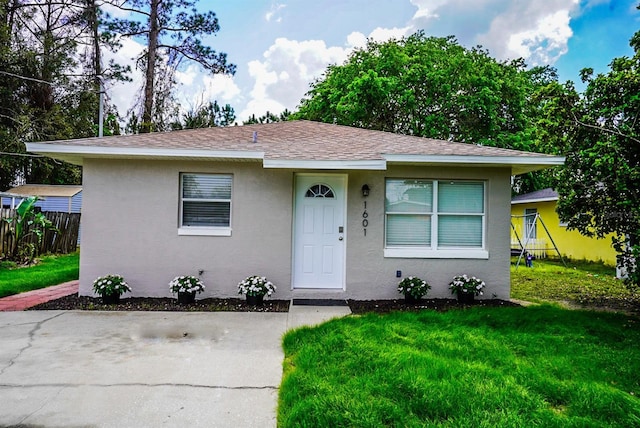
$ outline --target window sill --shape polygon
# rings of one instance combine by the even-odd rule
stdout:
[[[457,249],[437,250],[413,248],[386,248],[384,251],[384,258],[423,258],[427,259],[431,258],[436,259],[489,259],[489,253],[487,250],[479,249]]]
[[[212,228],[208,228],[186,227],[178,228],[178,235],[181,236],[231,236],[232,229],[228,227]]]

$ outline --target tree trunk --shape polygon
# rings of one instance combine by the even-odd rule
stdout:
[[[90,27],[92,54],[91,63],[94,75],[94,89],[99,95],[99,102],[102,102],[102,85],[101,81],[102,77],[102,69],[100,43],[100,38],[98,18],[98,7],[96,4],[95,0],[86,0],[86,13],[88,26]],[[98,125],[98,126],[101,131],[101,125],[100,121],[104,119],[100,116],[100,110],[104,106],[99,105],[94,117],[95,121]]]
[[[146,77],[144,93],[142,123],[139,133],[147,133],[151,132],[152,126],[152,113],[154,97],[154,83],[155,69],[157,54],[157,47],[159,34],[158,21],[158,9],[160,0],[151,0],[150,9],[147,58],[146,71]]]
[[[95,0],[86,0],[87,8],[87,17],[88,25],[90,26],[92,50],[92,63],[95,79],[96,90],[100,88],[100,80],[102,73],[100,43],[100,39],[98,19],[98,7],[96,4]]]

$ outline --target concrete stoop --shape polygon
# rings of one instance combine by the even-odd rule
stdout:
[[[317,325],[332,319],[350,315],[351,311],[345,299],[308,299],[296,298],[291,301],[289,309],[287,324],[287,330],[305,326],[312,326]]]

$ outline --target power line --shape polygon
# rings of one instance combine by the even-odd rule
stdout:
[[[55,85],[51,82],[19,75],[12,73],[4,71],[0,71],[0,74],[2,74],[14,77],[25,80],[33,81],[39,83],[43,83],[51,86]]]
[[[0,155],[13,156],[27,157],[36,158],[47,158],[47,156],[41,155],[37,155],[22,153],[18,153],[4,152],[0,151]],[[51,158],[56,164],[61,165],[61,164],[58,160]]]
[[[37,155],[20,153],[2,152],[0,150],[0,155],[18,156],[29,157],[43,158],[47,156],[41,155]]]
[[[36,82],[46,84],[50,86],[57,86],[57,85],[51,82],[39,79],[24,76],[4,71],[0,71],[0,75],[1,74],[13,77],[24,80]],[[94,91],[89,90],[89,92],[102,93],[106,93],[106,91],[102,88],[98,90],[92,90]],[[82,77],[85,75],[73,75],[72,76]],[[102,83],[102,78],[101,81]]]

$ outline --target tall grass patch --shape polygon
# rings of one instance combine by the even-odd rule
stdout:
[[[305,328],[288,333],[283,340],[285,353],[284,374],[279,397],[278,424],[283,427],[298,426],[330,427],[349,426],[369,427],[387,426],[483,427],[568,426],[621,427],[640,426],[640,336],[638,319],[617,314],[570,311],[545,305],[526,308],[478,308],[462,311],[377,314],[335,320],[314,328]]]
[[[535,260],[532,268],[526,268],[523,263],[517,268],[512,264],[511,271],[511,298],[537,302],[551,301],[572,303],[588,306],[607,306],[620,309],[632,309],[640,307],[640,293],[636,290],[631,290],[625,286],[624,282],[615,277],[615,268],[600,263],[571,261],[567,262],[568,267],[564,267],[561,262],[554,260]]]
[[[3,297],[23,292],[46,287],[77,279],[79,276],[79,253],[64,255],[53,255],[43,256],[37,265],[26,267],[17,267],[13,264],[3,262],[0,266],[0,297]]]

